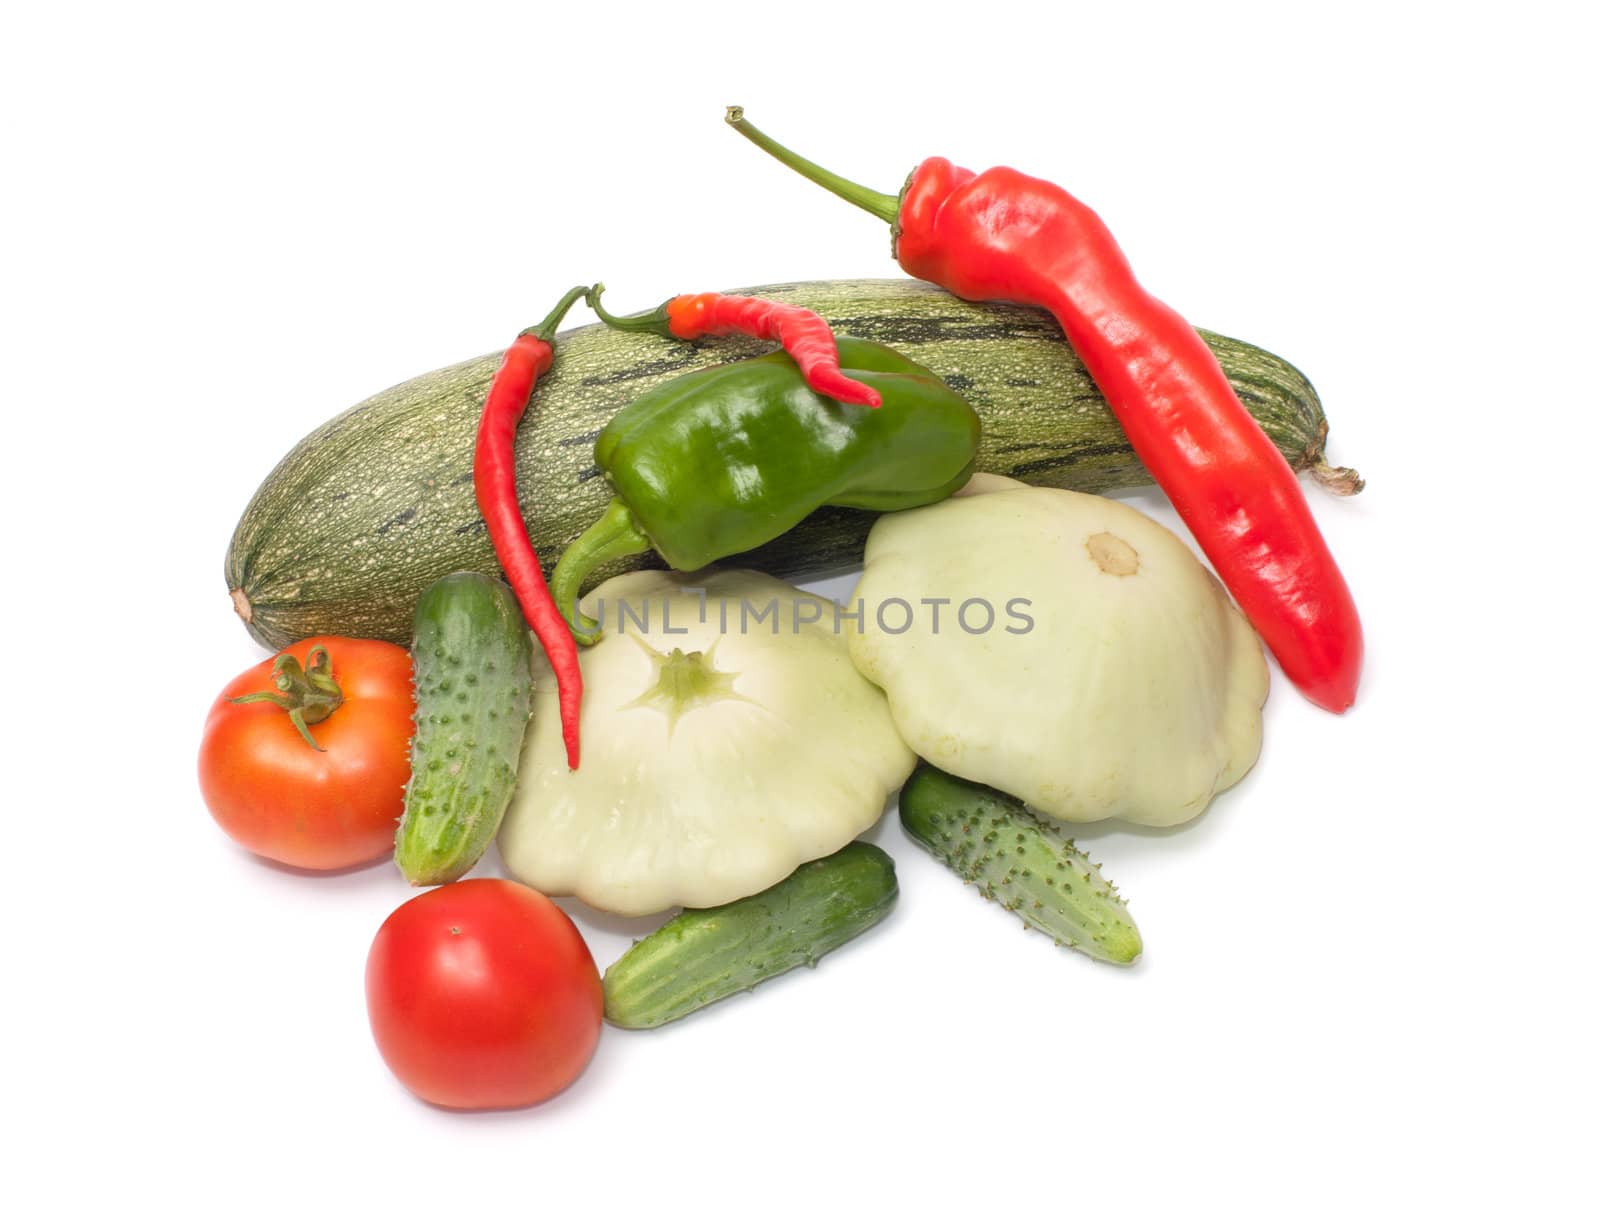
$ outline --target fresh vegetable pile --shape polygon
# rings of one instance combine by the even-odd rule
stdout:
[[[1165,827],[1194,819],[1258,761],[1270,652],[1307,699],[1338,713],[1355,700],[1363,640],[1353,601],[1295,478],[1303,469],[1335,494],[1359,492],[1359,476],[1325,462],[1326,421],[1309,382],[1272,354],[1196,330],[1141,289],[1101,219],[1058,187],[1004,168],[976,174],[930,158],[896,199],[846,182],[772,141],[732,109],[729,123],[785,163],[891,224],[903,268],[955,295],[903,281],[802,285],[752,294],[684,294],[643,315],[611,315],[595,287],[576,286],[502,354],[426,375],[369,400],[307,438],[271,473],[240,519],[226,564],[231,603],[254,637],[278,652],[226,686],[208,715],[200,755],[201,793],[223,831],[255,854],[307,870],[343,870],[390,855],[416,894],[380,924],[366,964],[367,1009],[379,1053],[407,1089],[445,1109],[520,1108],[554,1096],[583,1073],[602,1031],[666,1025],[843,946],[887,917],[900,890],[890,855],[863,841],[895,796],[906,837],[1053,942],[1108,964],[1134,964],[1144,940],[1115,888],[1064,834],[1066,824],[1112,819]],[[601,973],[555,894],[624,916],[683,908]],[[1101,493],[1155,479],[1212,565],[1158,523]],[[782,578],[859,566],[854,594],[835,605]],[[468,875],[494,840],[510,879]],[[602,322],[556,334],[580,298]]]

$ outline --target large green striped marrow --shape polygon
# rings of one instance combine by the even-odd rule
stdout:
[[[318,632],[408,642],[416,599],[433,581],[455,570],[498,571],[472,488],[473,448],[479,413],[500,354],[489,354],[418,377],[375,395],[320,427],[295,446],[259,487],[235,530],[224,569],[235,608],[259,642],[275,649]],[[976,468],[1038,484],[1096,492],[1151,483],[1099,393],[1047,314],[1028,308],[964,302],[920,281],[870,280],[770,285],[741,291],[813,308],[838,331],[893,346],[939,375],[977,408],[985,428]],[[634,397],[679,374],[764,351],[766,346],[737,338],[691,344],[595,325],[570,330],[559,337],[554,368],[541,382],[518,437],[519,489],[535,547],[547,567],[605,507],[611,492],[593,462],[593,441],[611,416]],[[1273,354],[1237,340],[1202,332],[1242,399],[1292,465],[1347,493],[1360,485],[1353,472],[1329,468],[1322,457],[1327,424],[1314,389],[1298,370]],[[821,511],[773,543],[732,561],[782,576],[813,575],[857,564],[872,514],[836,509]],[[596,578],[652,561],[647,555],[617,563]]]

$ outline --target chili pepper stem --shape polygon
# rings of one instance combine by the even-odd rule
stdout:
[[[797,154],[775,141],[744,118],[743,107],[730,105],[725,112],[725,121],[743,136],[785,165],[838,196],[892,225],[896,222],[900,202],[898,196],[876,191],[838,175]]]
[[[290,654],[284,653],[273,663],[272,676],[275,691],[249,694],[231,699],[234,704],[270,703],[287,713],[291,722],[308,745],[316,751],[323,751],[310,732],[309,725],[325,720],[342,705],[342,691],[333,676],[330,655],[326,647],[318,646],[308,651],[305,667]]]
[[[552,342],[556,331],[567,312],[581,298],[586,298],[591,291],[589,287],[580,285],[572,288],[563,296],[552,311],[539,323],[520,332],[519,336],[530,336],[548,343]]]
[[[551,577],[552,598],[571,628],[574,639],[584,646],[596,644],[602,634],[600,623],[579,610],[578,601],[585,578],[595,569],[609,561],[649,551],[653,546],[649,538],[642,532],[627,505],[619,498],[613,498],[602,516],[563,552]]]
[[[605,325],[618,330],[650,332],[670,337],[670,322],[665,307],[637,314],[621,316],[613,315],[602,306],[601,297],[605,289],[604,283],[596,283],[586,292],[585,301],[588,306]]]

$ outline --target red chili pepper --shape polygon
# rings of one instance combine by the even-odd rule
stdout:
[[[570,769],[579,765],[579,716],[582,692],[582,677],[573,635],[550,595],[523,519],[516,489],[515,434],[537,381],[552,366],[554,333],[567,311],[588,290],[582,285],[569,291],[545,320],[520,334],[506,352],[487,393],[476,441],[473,487],[497,557],[528,622],[549,659],[557,681],[563,739]]]
[[[795,155],[746,122],[740,108],[729,108],[727,119],[741,134],[805,176],[890,223],[896,258],[905,270],[971,300],[1003,300],[1051,310],[1116,415],[1135,450],[1181,515],[1235,599],[1290,678],[1311,701],[1339,713],[1354,701],[1363,655],[1362,627],[1348,587],[1319,531],[1292,470],[1238,399],[1214,355],[1182,317],[1141,288],[1108,230],[1096,214],[1061,188],[1002,166],[977,174],[936,156],[920,163],[899,198],[863,188]]]
[[[653,311],[627,316],[613,316],[603,309],[599,301],[605,285],[597,283],[588,294],[587,303],[605,323],[617,329],[645,331],[690,341],[708,335],[738,334],[780,343],[795,361],[810,389],[843,402],[879,407],[882,401],[878,391],[842,374],[836,340],[827,322],[811,310],[752,297],[708,293],[677,295]]]

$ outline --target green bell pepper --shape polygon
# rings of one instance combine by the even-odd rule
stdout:
[[[794,362],[782,352],[693,372],[659,386],[622,409],[604,428],[595,443],[595,461],[616,492],[603,516],[564,551],[551,578],[552,594],[582,645],[599,640],[599,625],[576,609],[585,577],[607,561],[653,549],[675,570],[690,571],[772,541],[824,505],[888,512],[937,502],[961,487],[972,474],[980,433],[980,421],[972,406],[927,369],[879,343],[838,336],[841,365],[848,374],[879,391],[883,402],[877,409],[843,403],[810,391]]]

